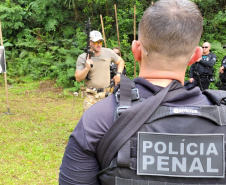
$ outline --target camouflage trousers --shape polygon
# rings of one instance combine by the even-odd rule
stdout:
[[[85,92],[85,96],[83,104],[83,112],[85,111],[94,104],[103,99],[111,94],[110,91],[111,90],[107,88],[103,91],[105,92],[99,92],[91,90],[87,88],[86,88]]]

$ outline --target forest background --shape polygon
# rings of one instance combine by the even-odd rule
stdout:
[[[79,54],[83,53],[86,43],[85,22],[90,16],[91,22],[91,30],[98,30],[102,32],[100,15],[102,14],[107,47],[111,48],[118,46],[118,42],[116,24],[114,4],[117,8],[117,14],[120,45],[122,52],[122,57],[126,63],[127,76],[134,79],[134,59],[131,50],[131,44],[134,39],[134,4],[136,7],[136,29],[145,9],[152,3],[152,1],[140,0],[1,0],[0,5],[0,17],[2,24],[3,43],[4,43],[6,54],[8,82],[12,84],[15,83],[24,83],[37,80],[54,79],[58,86],[68,89],[73,92],[79,90],[81,83],[76,82],[74,75],[76,68],[76,60]],[[217,84],[219,76],[218,73],[221,61],[226,53],[222,46],[226,44],[226,0],[192,0],[197,4],[201,11],[204,18],[204,29],[200,43],[200,45],[205,41],[211,42],[211,51],[217,55],[217,61],[214,67],[216,81],[210,84],[210,89],[217,89]],[[139,67],[136,63],[136,75],[138,75]],[[188,79],[188,67],[185,81]]]

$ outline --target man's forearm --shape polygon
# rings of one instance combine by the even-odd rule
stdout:
[[[194,64],[193,64],[190,69],[189,73],[189,77],[192,78],[193,78],[194,74]]]
[[[210,57],[212,58],[208,61],[201,60],[200,63],[201,64],[208,67],[213,67],[216,61],[216,57]]]
[[[121,72],[122,74],[124,67],[124,61],[121,57],[120,60],[116,63],[117,67],[117,72]]]
[[[89,71],[89,69],[88,68],[84,68],[84,69],[80,71],[78,70],[76,70],[75,75],[76,81],[80,82],[81,81],[85,79]]]

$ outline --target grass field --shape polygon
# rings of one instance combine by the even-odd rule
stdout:
[[[63,93],[61,89],[54,87],[54,83],[51,81],[45,81],[41,82],[32,82],[28,84],[8,85],[8,91],[10,114],[8,114],[6,96],[5,85],[0,85],[0,168],[0,184],[4,185],[58,185],[58,179],[59,169],[65,148],[70,134],[73,130],[77,122],[80,118],[82,114],[82,99],[69,93]]]

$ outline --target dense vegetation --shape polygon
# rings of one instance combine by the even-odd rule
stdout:
[[[151,3],[151,1],[139,0],[50,0],[46,1],[42,0],[1,0],[0,9],[0,18],[2,22],[2,29],[4,45],[6,49],[7,61],[7,69],[8,79],[10,83],[26,82],[31,80],[50,79],[56,79],[58,85],[75,91],[79,89],[80,83],[75,82],[74,75],[77,56],[82,53],[86,43],[85,22],[90,16],[92,25],[92,29],[102,31],[100,16],[102,14],[107,43],[107,47],[111,48],[118,45],[117,32],[116,28],[114,4],[117,4],[117,13],[120,41],[120,46],[122,50],[123,58],[126,62],[127,70],[127,75],[132,78],[134,77],[134,59],[131,50],[131,43],[134,38],[134,5],[136,5],[136,25],[137,25],[144,11]],[[204,30],[200,45],[204,41],[209,41],[212,45],[212,50],[218,57],[215,67],[216,78],[220,64],[225,52],[222,48],[222,45],[226,44],[226,19],[225,0],[193,0],[199,6],[204,18]],[[210,88],[216,88],[213,82]]]

